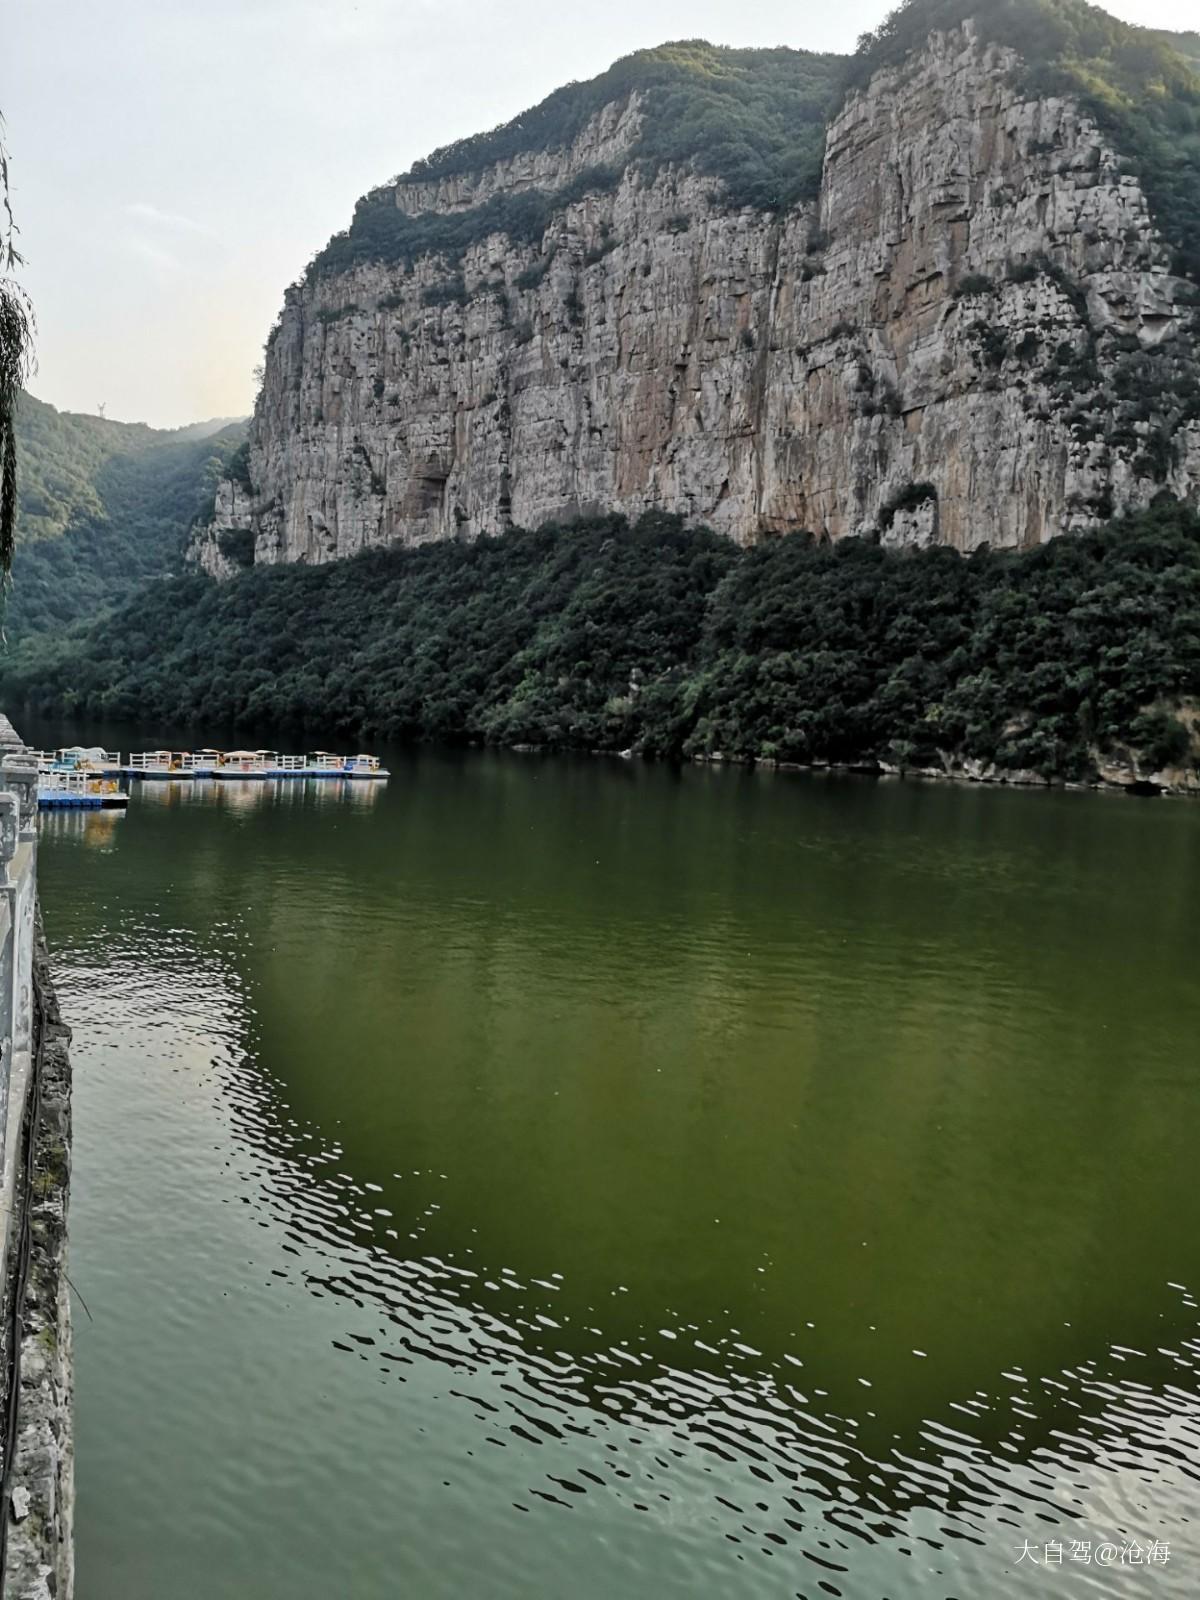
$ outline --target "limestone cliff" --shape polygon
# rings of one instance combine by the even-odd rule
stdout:
[[[209,572],[228,575],[230,535],[239,529],[256,562],[328,562],[369,546],[486,535],[591,511],[667,509],[745,542],[789,528],[903,544],[1024,547],[1147,505],[1159,493],[1200,499],[1200,381],[1194,283],[1178,275],[1138,178],[1076,99],[1027,89],[1016,56],[965,21],[847,95],[828,126],[817,198],[773,212],[730,205],[719,181],[684,163],[650,168],[632,157],[645,107],[636,92],[596,112],[568,146],[511,156],[474,173],[402,181],[375,196],[410,217],[468,215],[506,195],[541,196],[547,215],[533,238],[492,230],[459,251],[313,271],[289,292],[270,345],[250,438],[249,485],[225,485],[214,522],[190,553]]]

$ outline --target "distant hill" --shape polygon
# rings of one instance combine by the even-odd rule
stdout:
[[[229,428],[247,425],[249,418],[245,417],[233,417],[215,418],[190,424],[172,431],[174,437],[178,439],[207,439]]]
[[[216,421],[171,431],[58,410],[27,394],[22,396],[17,418],[18,488],[18,545],[4,627],[9,640],[88,619],[126,599],[140,583],[176,569],[186,533],[194,518],[209,511],[215,486],[245,433],[244,423]]]

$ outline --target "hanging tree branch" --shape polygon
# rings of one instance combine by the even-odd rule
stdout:
[[[24,260],[16,246],[17,230],[10,201],[8,154],[3,142],[3,120],[0,116],[0,572],[7,575],[11,568],[14,550],[17,498],[15,416],[20,393],[33,367],[33,339],[35,323],[32,305],[25,290],[15,281],[14,273]]]

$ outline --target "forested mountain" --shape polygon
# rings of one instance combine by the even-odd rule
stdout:
[[[196,519],[210,514],[215,488],[245,432],[244,422],[206,424],[170,431],[56,410],[27,394],[21,398],[17,416],[18,478],[18,544],[6,614],[6,631],[10,641],[86,619],[127,598],[143,582],[178,568],[187,531]]]
[[[1133,28],[1081,0],[907,0],[846,59],[791,50],[729,50],[690,40],[634,55],[499,128],[439,151],[366,197],[284,297],[250,428],[187,545],[194,576],[170,578],[128,599],[111,623],[23,646],[7,664],[8,693],[93,713],[302,725],[330,735],[483,740],[754,760],[829,761],[1078,779],[1153,773],[1181,789],[1200,783],[1200,38]],[[65,611],[35,544],[21,552],[29,618],[39,624],[127,594],[137,561],[162,574],[232,435],[95,457],[33,504],[33,516],[90,529],[103,502],[103,534],[54,541],[76,552]]]

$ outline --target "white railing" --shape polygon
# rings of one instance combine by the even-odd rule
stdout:
[[[89,792],[89,786],[92,781],[91,775],[85,770],[74,771],[65,769],[52,770],[39,773],[39,793],[43,795],[60,793],[84,795]]]
[[[54,767],[65,770],[79,770],[99,773],[119,768],[121,764],[119,753],[106,751],[100,747],[77,747],[60,748],[50,757],[49,752],[39,752],[39,763],[49,758]]]
[[[159,778],[203,776],[228,777],[294,777],[315,776],[388,777],[378,757],[363,753],[349,756],[325,752],[291,755],[262,750],[222,752],[203,750],[196,752],[158,750],[131,753],[122,764],[119,756],[104,754],[104,765],[100,765],[98,753],[92,760],[79,763],[79,770],[114,775],[123,770],[134,776]],[[35,752],[42,771],[49,770],[50,757],[44,752]],[[71,764],[54,761],[54,770],[76,770]]]
[[[274,764],[274,758],[268,759],[264,754],[253,752],[234,752],[224,754],[217,769],[219,773],[232,775],[247,774],[261,774]]]

